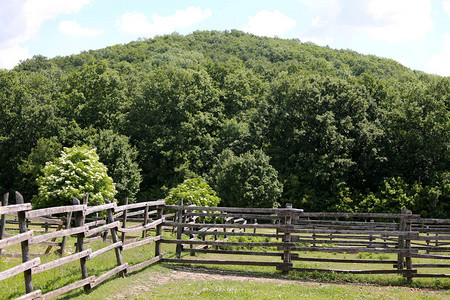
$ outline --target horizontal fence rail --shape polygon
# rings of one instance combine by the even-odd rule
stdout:
[[[21,244],[22,263],[0,272],[0,281],[23,273],[27,293],[17,299],[51,299],[78,288],[83,288],[86,292],[115,275],[119,274],[123,276],[162,260],[161,249],[163,215],[164,201],[155,201],[118,206],[116,203],[105,201],[105,204],[92,207],[87,206],[87,195],[80,205],[79,199],[74,199],[73,205],[33,210],[30,203],[21,203],[23,199],[20,194],[16,192],[16,200],[18,204],[8,205],[9,194],[6,194],[0,207],[1,224],[0,231],[0,251],[17,244]],[[81,279],[75,282],[57,289],[44,293],[40,290],[33,290],[32,277],[40,273],[64,266],[79,260],[80,266]],[[115,253],[117,265],[99,276],[89,275],[86,262],[101,256],[111,251]],[[149,259],[133,265],[123,259],[122,252],[137,247],[154,244],[156,254]],[[30,247],[35,245],[47,245],[46,255],[56,248],[55,252],[61,257],[42,264],[40,256],[31,260]],[[133,215],[142,218],[141,225],[126,228],[126,216],[128,212]],[[106,241],[106,235],[110,236],[111,243],[106,242],[105,246],[95,251],[85,247],[94,241]],[[67,253],[66,240],[68,236],[76,236],[75,253]],[[137,242],[125,240],[125,232],[142,233],[143,239]],[[27,225],[41,225],[45,231],[37,234],[35,230],[28,230]],[[145,237],[144,231],[154,230],[156,236]],[[19,230],[18,234],[6,234],[6,226],[9,226],[8,231]],[[139,213],[134,213],[138,208],[145,208]],[[6,219],[7,214],[12,217]],[[148,209],[152,208],[151,215]],[[121,220],[118,216],[123,216]]]
[[[20,244],[22,263],[0,272],[0,281],[24,273],[25,294],[17,299],[50,299],[64,294],[75,289],[83,288],[86,292],[115,275],[122,276],[158,262],[190,264],[237,265],[273,267],[279,271],[328,272],[355,274],[398,274],[410,280],[415,277],[450,278],[450,254],[450,219],[425,219],[404,209],[398,214],[379,213],[306,212],[288,205],[284,208],[201,207],[192,205],[183,205],[182,199],[177,205],[165,205],[164,201],[154,201],[128,204],[128,199],[123,206],[106,200],[101,206],[87,206],[88,196],[80,201],[74,198],[73,205],[33,210],[29,203],[24,203],[22,196],[16,192],[16,204],[8,205],[9,194],[4,195],[0,211],[0,252]],[[80,280],[45,293],[33,288],[33,277],[58,267],[63,268],[76,261],[80,263]],[[115,256],[114,265],[101,274],[91,275],[87,267],[87,262],[101,257],[108,253]],[[154,245],[150,258],[142,261],[126,261],[122,255],[133,248]],[[29,247],[46,246],[45,254],[55,253],[60,256],[50,261],[41,257],[33,257]],[[172,245],[175,251],[175,258],[165,257],[161,250],[162,244]],[[76,238],[75,252],[66,246],[69,235]],[[313,253],[344,253],[336,257],[314,257]],[[348,267],[329,269],[330,262]],[[96,248],[90,248],[95,241]],[[2,252],[7,256],[13,254]],[[164,232],[172,232],[165,236]]]

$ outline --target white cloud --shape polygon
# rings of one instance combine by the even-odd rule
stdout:
[[[39,32],[40,27],[42,23],[48,20],[53,19],[63,14],[69,14],[74,13],[78,11],[83,7],[88,4],[92,0],[28,0],[24,5],[22,11],[26,24],[26,30],[22,37],[25,40],[32,38]]]
[[[31,58],[28,47],[22,47],[18,45],[14,45],[14,46],[4,48],[0,48],[0,68],[11,69],[21,60],[28,59],[26,58]]]
[[[296,28],[296,21],[286,16],[277,10],[273,11],[261,10],[254,16],[248,16],[248,24],[242,29],[246,32],[252,33],[261,36],[267,36],[271,37],[276,36],[282,36],[286,31]]]
[[[174,15],[163,17],[156,14],[152,15],[150,22],[147,16],[139,12],[133,12],[124,14],[116,23],[119,28],[122,32],[139,35],[154,36],[158,34],[164,34],[171,33],[178,29],[184,29],[202,21],[210,17],[212,14],[210,9],[203,10],[199,7],[189,7],[184,10],[177,10]]]
[[[103,30],[91,29],[83,27],[81,25],[74,21],[63,21],[59,23],[59,29],[62,33],[75,36],[97,36],[103,33]]]
[[[443,1],[442,4],[442,6],[447,15],[450,17],[450,1]]]
[[[433,26],[433,22],[431,16],[431,4],[430,0],[370,0],[368,7],[369,12],[372,16],[375,24],[367,28],[369,36],[375,39],[391,42],[400,42],[421,40],[429,33]]]
[[[426,71],[430,73],[437,74],[444,76],[450,76],[450,34],[445,34],[443,38],[443,48],[441,52],[433,55],[426,65]]]
[[[20,59],[25,59],[31,57],[27,47],[23,47],[21,44],[34,38],[38,35],[41,26],[46,20],[54,19],[63,14],[69,14],[77,12],[92,1],[90,0],[18,0],[16,1],[6,1],[5,6],[2,2],[2,8],[0,11],[0,25],[8,30],[7,34],[3,34],[5,30],[0,30],[2,34],[0,37],[0,52],[2,56],[0,60],[0,68],[10,68],[17,64]]]
[[[303,33],[302,40],[306,36],[317,39],[330,40],[351,39],[359,35],[364,35],[376,40],[397,43],[397,42],[416,41],[421,40],[432,30],[433,24],[431,12],[431,0],[371,0],[367,1],[355,0],[315,0],[297,0],[307,6],[312,17],[312,20],[309,26]]]

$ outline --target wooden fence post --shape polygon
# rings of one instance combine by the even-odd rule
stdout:
[[[283,271],[287,272],[292,265],[291,258],[291,253],[290,246],[286,245],[287,246],[284,251],[283,256],[283,264],[284,262]],[[284,221],[284,225],[288,226],[292,224],[292,204],[290,203],[286,203],[286,208],[290,210],[289,211],[288,215],[285,216]],[[289,232],[285,232],[284,235],[283,239],[283,243],[289,243],[290,245],[291,240],[291,233]]]
[[[405,216],[401,216],[398,226],[398,231],[403,232],[399,234],[398,239],[398,249],[404,249],[405,247],[404,238],[405,240],[404,233],[406,229],[406,221]],[[397,263],[397,269],[402,270],[404,267],[404,256],[403,252],[399,252],[398,254]],[[402,215],[406,214],[406,210],[402,208],[401,213]]]
[[[74,213],[75,215],[75,225],[76,227],[80,227],[84,226],[85,220],[85,213],[82,211],[78,211]],[[84,241],[85,233],[81,232],[77,234],[77,238],[76,247],[77,252],[81,252],[84,251]],[[82,257],[81,259],[80,257],[80,264],[82,276],[82,280],[88,278],[88,275],[86,263],[87,259],[86,257]],[[87,284],[82,287],[87,294],[90,290],[90,284]],[[80,205],[80,201],[76,198],[73,198],[73,205]],[[63,250],[63,247],[61,247],[61,250]]]
[[[4,214],[1,216],[0,227],[0,240],[2,240],[5,232],[6,222],[6,214]],[[3,206],[7,206],[8,204],[9,193],[5,193],[3,198],[2,201],[1,205]],[[2,253],[2,250],[0,247],[0,257]]]
[[[177,215],[177,221],[180,225],[183,221],[183,208],[181,207],[182,208],[178,208]],[[176,258],[180,259],[182,250],[182,245],[181,243],[177,243],[176,248]],[[177,240],[183,239],[182,238],[183,226],[179,225],[177,227]],[[183,206],[183,199],[180,198],[178,204],[179,206]]]
[[[70,229],[71,227],[72,212],[68,212],[66,215],[66,220],[65,229]],[[61,245],[60,248],[60,256],[63,256],[66,244],[67,238],[67,236],[64,236],[62,239]],[[80,203],[78,199],[78,204]]]
[[[120,266],[123,264],[123,260],[121,251],[121,247],[116,247],[115,250],[116,258],[118,266]],[[112,208],[108,208],[110,209],[107,209],[107,222],[108,224],[114,222],[114,218]],[[117,234],[117,230],[116,228],[112,228],[110,229],[113,242],[114,243],[120,242],[119,241]],[[124,279],[126,276],[126,270],[125,268],[122,272],[121,270],[121,275]],[[107,204],[112,202],[108,200],[105,200],[106,205]]]
[[[410,216],[409,216],[405,218],[405,230],[409,232],[410,234],[411,230],[411,220]],[[410,255],[408,255],[407,255],[405,259],[406,261],[406,266],[407,270],[412,270],[412,259]],[[406,236],[405,247],[406,249],[410,250],[411,248],[411,238],[409,235],[407,238]],[[412,281],[412,273],[407,273],[407,279],[408,281]],[[406,210],[405,213],[409,215],[412,215],[412,211],[408,210]],[[408,254],[412,253],[410,252],[408,252]]]
[[[161,241],[159,240],[155,242],[155,257],[160,255],[161,253]],[[163,218],[163,206],[159,205],[157,207],[157,220],[159,220]],[[155,235],[158,236],[162,234],[162,224],[158,224],[155,229]]]
[[[26,292],[27,294],[33,292],[32,277],[32,272],[31,268],[29,269],[24,271],[24,276]],[[24,234],[27,230],[27,224],[25,216],[25,211],[19,211],[18,214],[18,218],[19,232]],[[29,261],[29,241],[28,239],[22,242],[21,241],[22,258],[22,262],[24,263],[28,261]],[[16,200],[16,204],[23,204],[24,202],[23,196],[18,192],[16,190],[15,194]]]
[[[144,210],[144,215],[143,226],[145,226],[148,222],[149,207],[147,205]],[[143,230],[142,233],[142,238],[146,238],[145,237],[147,233],[147,230]]]
[[[126,228],[127,218],[127,213],[128,209],[125,209],[123,212],[122,228]],[[126,237],[125,232],[122,232],[121,239],[123,245],[125,245],[125,241]],[[125,198],[125,202],[124,204],[125,206],[128,205],[128,198]]]

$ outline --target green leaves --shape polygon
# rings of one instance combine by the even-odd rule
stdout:
[[[183,204],[187,206],[189,202],[198,206],[206,206],[213,207],[218,206],[221,199],[216,196],[216,192],[212,189],[202,177],[198,176],[193,178],[189,178],[185,180],[180,184],[169,191],[168,196],[164,199],[167,204],[178,204],[179,199],[183,199]]]
[[[39,186],[38,195],[31,200],[35,207],[47,207],[63,205],[71,205],[73,196],[80,199],[87,193],[89,193],[89,205],[98,205],[103,204],[105,199],[113,199],[116,193],[115,185],[112,179],[107,174],[107,168],[103,164],[99,162],[99,158],[94,149],[84,146],[77,146],[70,148],[64,148],[60,157],[56,158],[54,162],[47,162],[42,171],[43,175],[39,177],[37,181]]]
[[[261,149],[253,152],[247,152],[239,156],[235,156],[233,152],[229,150],[225,150],[218,156],[218,161],[211,171],[211,181],[219,196],[223,201],[222,206],[243,207],[275,207],[279,206],[278,200],[280,199],[283,188],[282,184],[278,180],[278,173],[269,163],[269,158]]]

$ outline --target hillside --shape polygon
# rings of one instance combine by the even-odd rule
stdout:
[[[48,58],[37,56],[23,62],[11,71],[0,71],[0,185],[3,191],[21,190],[29,200],[37,192],[36,179],[45,163],[59,155],[62,148],[85,143],[95,148],[117,185],[119,201],[128,196],[131,201],[145,201],[165,197],[169,188],[196,174],[206,179],[222,199],[221,205],[271,206],[288,202],[306,210],[380,211],[398,212],[403,206],[425,216],[450,216],[449,138],[450,134],[450,78],[431,75],[409,69],[392,60],[359,54],[350,50],[337,50],[295,40],[260,37],[233,30],[224,32],[212,31],[198,32],[185,36],[172,34],[65,57]]]

